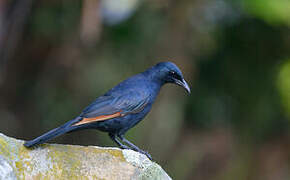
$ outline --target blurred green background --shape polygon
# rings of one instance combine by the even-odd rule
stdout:
[[[150,152],[154,158],[168,173],[173,179],[198,180],[243,180],[247,179],[280,180],[290,179],[290,0],[145,0],[60,0],[40,1],[0,0],[0,133],[23,139],[31,139],[47,131],[60,125],[78,115],[85,106],[119,82],[161,61],[173,61],[181,68],[187,81],[191,84],[192,93],[189,97],[182,88],[167,84],[162,90],[149,115],[139,124],[127,133],[127,137],[140,147]],[[115,146],[106,134],[92,129],[64,135],[50,142],[86,145]]]

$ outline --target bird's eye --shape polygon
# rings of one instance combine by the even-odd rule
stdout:
[[[179,75],[174,71],[169,71],[169,75],[174,79],[180,80],[183,79],[179,76],[181,75]]]
[[[173,71],[169,71],[170,74],[173,75],[176,73]]]

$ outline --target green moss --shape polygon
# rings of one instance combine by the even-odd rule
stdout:
[[[124,156],[122,152],[123,151],[117,150],[107,150],[105,151],[111,154],[111,155],[118,158],[122,161],[126,161]]]
[[[6,140],[7,139],[4,139],[1,135],[0,137],[0,153],[1,155],[5,155],[5,156],[9,154],[8,145],[8,144]]]
[[[15,165],[18,170],[22,170],[23,168],[23,163],[19,161],[15,162]]]

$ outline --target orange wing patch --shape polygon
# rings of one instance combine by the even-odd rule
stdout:
[[[80,121],[73,125],[74,126],[85,124],[94,122],[99,121],[101,121],[114,118],[117,117],[122,116],[121,111],[110,115],[103,115],[91,118],[84,118]]]

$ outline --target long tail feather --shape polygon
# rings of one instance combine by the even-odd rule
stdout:
[[[66,133],[71,131],[74,130],[75,127],[71,127],[72,124],[76,122],[77,122],[83,118],[78,117],[77,118],[70,121],[63,125],[48,132],[30,141],[26,141],[24,144],[25,147],[31,147],[44,143],[49,140]]]

